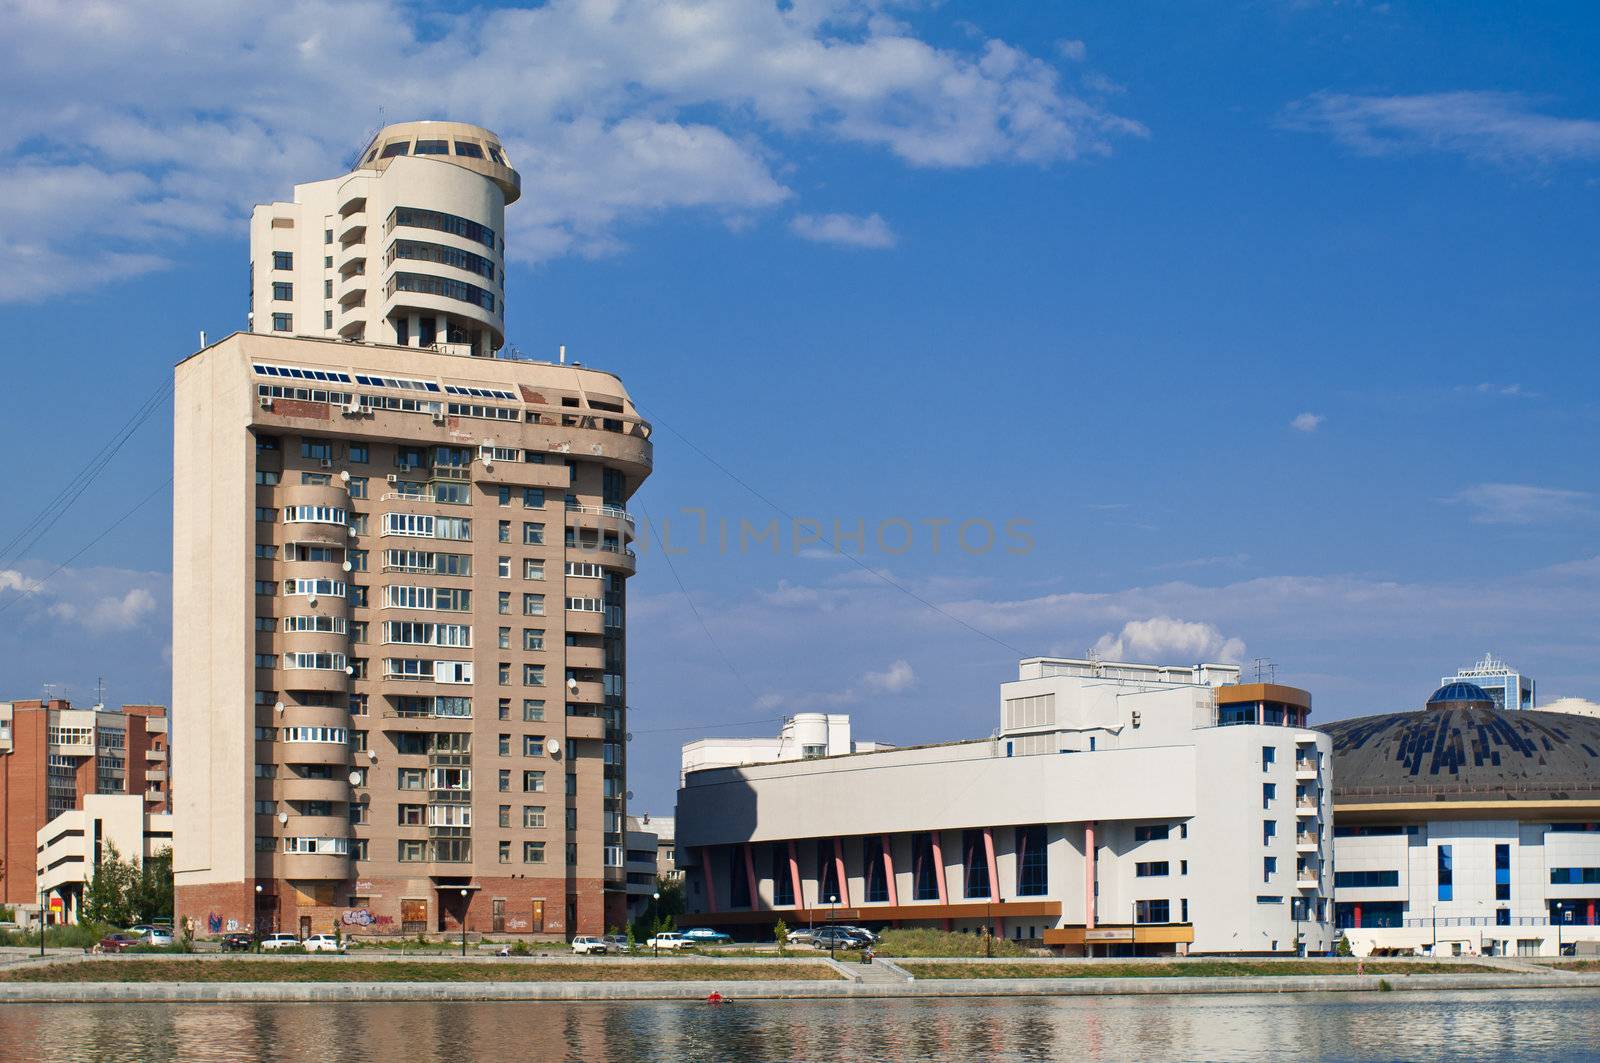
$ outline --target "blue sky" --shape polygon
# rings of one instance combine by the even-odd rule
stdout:
[[[369,2],[150,6],[6,4],[0,158],[0,328],[11,341],[0,431],[13,465],[0,542],[10,540],[196,345],[243,324],[248,206],[336,172],[380,118],[451,117],[490,124],[513,146],[527,192],[508,214],[510,341],[618,371],[657,428],[657,471],[634,505],[686,549],[668,564],[651,541],[632,587],[631,694],[635,807],[666,810],[680,742],[707,733],[762,734],[794,710],[850,711],[862,735],[906,743],[988,733],[1018,654],[1100,652],[1161,661],[1269,657],[1327,719],[1418,704],[1438,677],[1492,649],[1538,678],[1542,696],[1600,696],[1596,633],[1596,207],[1600,200],[1600,18],[1585,4],[1257,3],[1128,4],[566,3],[500,9]],[[40,585],[168,475],[170,416],[163,407],[36,545],[1,552],[0,664],[6,695],[33,696],[48,682],[85,701],[103,673],[113,701],[168,697],[169,497],[163,493]],[[816,544],[740,552],[738,521],[766,525],[770,509],[869,533],[854,561]],[[1028,552],[963,551],[948,538],[963,521],[1027,521]],[[883,522],[910,522],[910,550],[878,550],[874,532]],[[935,553],[927,521],[951,520]],[[701,509],[713,535],[694,542]]]

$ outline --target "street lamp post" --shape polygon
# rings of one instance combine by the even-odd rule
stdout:
[[[467,918],[469,891],[465,888],[460,889],[460,895],[463,901],[463,909],[461,915],[461,926],[462,930],[461,949],[461,954],[464,959],[467,954]]]
[[[1572,912],[1571,908],[1565,908],[1560,910],[1560,919],[1556,920],[1557,946],[1557,960],[1563,955],[1562,930],[1562,922],[1571,922]]]
[[[660,893],[657,891],[652,894],[651,912],[652,916],[651,924],[655,958],[659,958],[659,942],[660,930],[658,908]]]
[[[40,958],[45,957],[46,939],[47,898],[48,890],[40,890],[40,910],[39,914],[40,926]]]
[[[827,899],[830,906],[830,914],[829,923],[830,931],[833,926],[837,909],[838,898],[837,894],[830,894]],[[836,950],[837,938],[835,934],[830,932],[829,936],[830,944],[830,960],[836,960]]]
[[[260,925],[261,915],[261,896],[263,892],[263,886],[258,882],[254,887],[256,898],[253,926],[255,950],[259,956],[261,949],[261,929]]]
[[[1430,950],[1430,954],[1437,959],[1437,904],[1431,905],[1432,919],[1432,944]]]
[[[1295,927],[1294,950],[1297,959],[1301,956],[1301,934],[1300,925],[1302,921],[1304,898],[1293,898],[1292,904],[1295,920]]]

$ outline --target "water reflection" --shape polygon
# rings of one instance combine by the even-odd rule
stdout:
[[[629,1060],[746,1061],[1156,1059],[1454,1060],[1504,1058],[1576,1059],[1600,1056],[1600,1031],[1592,1021],[1600,991],[1471,993],[869,1001],[770,1003],[564,1003],[249,1005],[0,1005],[0,1058],[7,1062],[137,1060],[143,1063],[207,1063],[227,1060],[440,1063],[487,1063],[505,1060],[568,1060],[590,1063]]]

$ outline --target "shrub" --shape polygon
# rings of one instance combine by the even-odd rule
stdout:
[[[519,940],[511,946],[510,953],[515,956],[527,956],[531,954],[532,950],[527,942]]]

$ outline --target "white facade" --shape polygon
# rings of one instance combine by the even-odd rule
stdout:
[[[140,863],[172,845],[172,815],[146,813],[143,794],[90,795],[84,796],[82,808],[61,813],[38,831],[37,891],[61,902],[60,919],[70,923],[78,922],[84,891],[103,857],[114,847],[120,859]]]
[[[1469,682],[1488,692],[1501,710],[1529,710],[1537,707],[1535,681],[1530,677],[1525,676],[1487,652],[1482,659],[1470,667],[1461,669],[1455,675],[1442,677],[1440,681],[1441,687],[1456,682]]]
[[[689,772],[713,768],[841,755],[890,748],[878,743],[853,741],[850,716],[843,714],[803,713],[787,719],[776,738],[708,738],[685,744],[682,749],[680,784]]]
[[[1333,945],[1328,861],[1330,741],[1302,727],[1250,723],[1218,727],[1219,705],[1290,696],[1288,687],[1211,686],[1238,675],[1226,666],[1130,669],[1104,663],[1029,659],[1001,690],[1002,728],[993,739],[689,772],[678,797],[678,853],[688,867],[686,899],[698,922],[769,929],[774,918],[840,917],[870,925],[940,924],[1093,951],[1126,947],[1132,933],[1142,952],[1293,953],[1298,938],[1309,952]]]
[[[1432,820],[1400,826],[1341,826],[1335,842],[1337,920],[1358,956],[1377,951],[1445,955],[1556,956],[1558,947],[1600,939],[1600,824],[1483,820]]]

